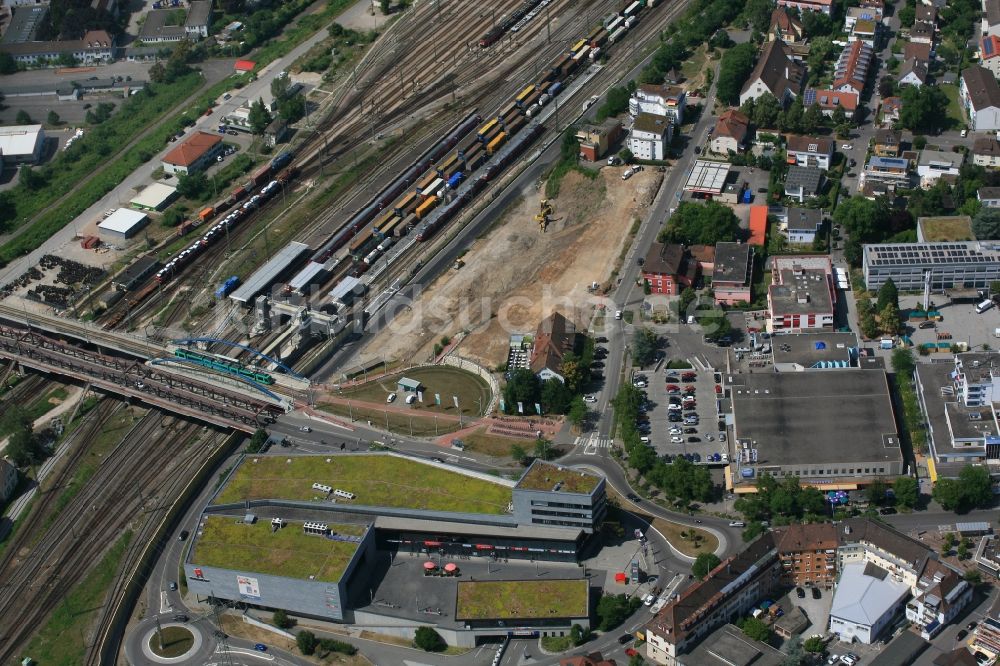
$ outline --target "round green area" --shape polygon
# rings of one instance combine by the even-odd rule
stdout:
[[[194,643],[194,636],[191,631],[186,628],[178,626],[169,626],[161,629],[160,636],[154,631],[149,640],[149,647],[155,655],[165,658],[172,658],[184,655],[191,649]]]
[[[446,365],[437,365],[414,368],[344,390],[336,395],[384,405],[389,393],[397,393],[396,405],[405,407],[406,394],[398,390],[397,382],[404,377],[420,382],[422,388],[424,401],[409,406],[415,415],[421,413],[459,415],[453,401],[457,396],[463,416],[481,416],[492,396],[489,384],[481,377],[469,371]],[[441,405],[436,404],[435,395],[440,395]]]

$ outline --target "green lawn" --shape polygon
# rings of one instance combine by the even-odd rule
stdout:
[[[589,610],[588,596],[589,592],[587,579],[561,580],[486,581],[482,582],[460,581],[458,585],[456,615],[456,620],[497,619],[524,619],[558,617],[587,617]]]
[[[229,483],[220,493],[214,503],[221,504],[254,499],[322,500],[325,496],[312,489],[312,483],[320,483],[356,494],[355,503],[362,505],[497,514],[505,513],[512,497],[511,487],[442,469],[417,461],[384,454],[363,454],[359,455],[317,456],[268,456],[246,459],[237,470]]]
[[[304,579],[312,576],[316,581],[337,582],[359,546],[356,542],[336,541],[303,533],[302,523],[286,523],[282,529],[274,533],[268,520],[251,525],[226,516],[208,516],[194,546],[192,562],[201,565],[278,575]],[[360,536],[365,532],[365,526],[327,523],[333,533]]]
[[[590,493],[600,483],[600,478],[590,473],[570,469],[546,462],[536,461],[516,485],[519,489],[542,490],[552,490],[556,484],[560,484],[560,491],[571,493]]]
[[[393,392],[397,393],[396,404],[402,404],[406,396],[397,390],[397,381],[403,376],[420,382],[423,387],[423,403],[413,403],[411,411],[418,413],[441,413],[457,416],[458,412],[454,405],[453,396],[457,396],[464,416],[479,416],[487,406],[491,397],[490,387],[484,379],[472,373],[455,367],[442,365],[443,366],[428,366],[409,370],[342,391],[341,396],[355,398],[362,401],[384,404],[388,395]],[[435,405],[435,394],[440,394],[441,406]]]
[[[318,408],[329,413],[348,418],[352,418],[356,421],[371,421],[373,426],[397,433],[420,437],[430,437],[447,434],[459,429],[459,422],[455,420],[435,419],[433,414],[412,415],[408,413],[370,408],[362,408],[355,405],[319,403]],[[474,418],[469,415],[465,418]]]
[[[966,124],[966,119],[959,97],[959,91],[958,86],[951,84],[939,84],[939,88],[945,93],[949,100],[947,111],[947,115],[951,122],[951,128],[955,129]]]
[[[194,638],[190,630],[179,626],[169,626],[162,628],[159,638],[155,632],[149,639],[149,647],[157,656],[168,658],[178,657],[186,653],[193,646]],[[162,649],[160,646],[162,639]]]
[[[506,457],[511,455],[511,447],[518,444],[530,454],[533,450],[535,443],[535,439],[521,439],[489,434],[486,429],[482,428],[469,435],[465,435],[461,438],[466,450],[497,457]]]

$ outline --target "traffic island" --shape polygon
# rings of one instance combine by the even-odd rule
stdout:
[[[201,634],[198,630],[178,624],[161,625],[159,635],[154,625],[149,628],[141,644],[144,655],[150,662],[163,664],[181,663],[191,658],[201,649],[203,641]]]

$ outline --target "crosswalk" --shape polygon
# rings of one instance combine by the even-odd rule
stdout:
[[[583,446],[585,455],[596,455],[599,449],[609,449],[613,447],[614,443],[613,438],[600,438],[596,434],[588,436],[575,438],[574,446]]]

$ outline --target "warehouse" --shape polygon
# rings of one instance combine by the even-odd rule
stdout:
[[[45,135],[42,125],[27,125],[0,127],[0,154],[2,154],[4,165],[31,164],[37,164],[40,160],[44,151]]]
[[[141,210],[156,211],[160,211],[166,208],[177,196],[177,188],[161,183],[153,183],[142,190],[130,203],[133,207]]]
[[[296,268],[303,256],[309,253],[309,246],[299,242],[291,242],[259,269],[252,274],[243,284],[230,295],[231,299],[243,305],[248,305],[262,292],[279,281],[290,272]]]
[[[120,208],[97,225],[101,236],[108,239],[119,240],[125,240],[131,238],[145,227],[149,221],[148,216],[144,213],[123,208]]]
[[[836,372],[795,372],[784,374],[729,375],[727,383],[731,386],[734,440],[736,447],[731,479],[726,480],[739,492],[754,492],[757,478],[766,473],[778,479],[793,476],[825,490],[854,490],[876,479],[889,480],[905,472],[886,372],[874,369],[843,369]]]

